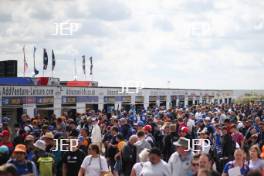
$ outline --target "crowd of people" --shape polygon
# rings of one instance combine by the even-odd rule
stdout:
[[[130,111],[120,110],[109,112],[89,110],[84,114],[78,114],[69,117],[65,114],[59,118],[54,115],[46,117],[38,115],[33,117],[23,114],[14,127],[9,126],[9,117],[2,117],[2,127],[0,135],[0,176],[101,176],[105,175],[124,176],[230,176],[264,176],[264,105],[251,102],[247,104],[217,104],[195,105],[183,108],[175,107],[167,110],[163,107],[154,107],[137,111],[132,107]]]

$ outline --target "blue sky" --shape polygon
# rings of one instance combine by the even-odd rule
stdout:
[[[0,60],[11,59],[18,59],[19,69],[19,75],[23,76],[23,61],[22,46],[26,45],[26,54],[29,67],[26,75],[31,77],[33,70],[33,60],[32,56],[33,46],[37,46],[37,68],[41,70],[42,66],[42,48],[47,48],[51,58],[51,49],[54,49],[57,63],[54,75],[62,80],[72,80],[74,76],[74,57],[77,61],[77,76],[79,80],[85,80],[82,72],[81,55],[94,56],[94,73],[93,80],[99,81],[99,85],[120,86],[122,82],[129,81],[143,82],[145,87],[155,87],[229,89],[264,89],[264,83],[263,79],[264,73],[264,2],[259,0],[156,0],[78,0],[74,1],[66,0],[39,0],[33,1],[27,0],[21,1],[15,0],[11,1],[3,0],[0,4]],[[66,23],[75,23],[78,27],[72,36],[54,35],[56,28],[55,23]],[[45,73],[46,77],[51,75],[51,64]],[[88,59],[86,65],[89,69]],[[91,79],[88,74],[87,79]]]

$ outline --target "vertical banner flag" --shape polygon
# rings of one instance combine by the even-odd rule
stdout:
[[[43,70],[46,70],[48,65],[48,57],[46,49],[44,47],[43,52]]]
[[[56,64],[55,57],[53,50],[52,51],[52,71],[54,71],[55,65]]]
[[[34,65],[34,74],[36,75],[34,75],[35,77],[38,73],[39,75],[39,71],[36,69],[35,62],[35,57],[36,49],[38,48],[34,47],[33,49],[33,53]]]
[[[92,55],[90,58],[90,75],[94,74],[92,72],[93,66]]]
[[[85,55],[83,55],[82,58],[83,59],[82,62],[82,66],[84,75],[86,75],[86,70],[85,59]]]
[[[23,50],[24,64],[24,75],[25,77],[25,73],[28,68],[28,65],[26,60],[25,51],[25,46],[23,46],[22,50]]]

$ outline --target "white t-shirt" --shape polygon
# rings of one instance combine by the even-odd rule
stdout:
[[[134,163],[133,169],[135,170],[136,176],[140,176],[140,172],[142,171],[143,165],[145,163],[140,162],[135,164]]]
[[[92,158],[92,156],[90,155],[88,156],[86,156],[83,161],[81,165],[81,169],[82,167],[85,171],[85,176],[100,176],[101,172],[108,171],[108,167],[107,163],[106,158],[102,156],[96,158]],[[101,169],[100,166],[100,159],[101,161]]]
[[[95,124],[93,127],[91,134],[91,142],[94,144],[103,142],[102,141],[102,136],[100,126],[99,128],[98,124]]]
[[[264,160],[261,159],[257,159],[254,163],[251,159],[249,162],[249,168],[252,169],[260,169],[264,168]]]
[[[192,129],[195,125],[195,121],[191,119],[188,119],[187,124],[187,126],[190,132],[192,132]]]
[[[143,164],[143,167],[141,173],[140,171],[140,176],[171,176],[170,171],[168,165],[165,161],[161,160],[160,163],[154,165],[149,161]]]

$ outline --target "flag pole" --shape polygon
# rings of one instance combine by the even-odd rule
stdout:
[[[25,51],[25,44],[22,49],[23,51],[24,62],[24,66],[23,77],[25,77],[26,65]]]
[[[76,62],[76,58],[74,58],[74,78],[75,82],[77,79],[77,75]]]
[[[35,48],[33,46],[33,59],[34,63],[33,61],[34,67],[34,72],[33,79],[35,76]]]

